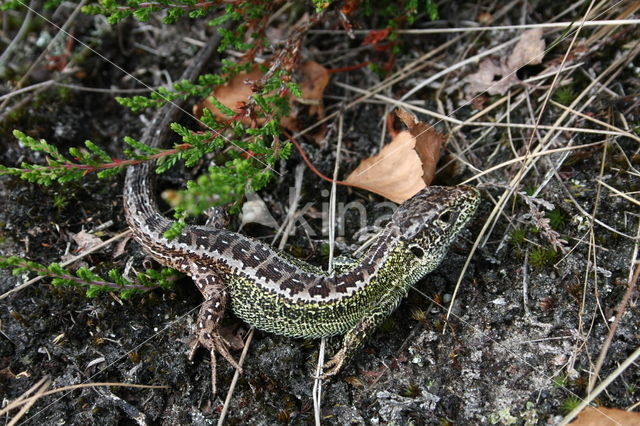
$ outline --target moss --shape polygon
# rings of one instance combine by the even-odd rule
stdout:
[[[68,200],[63,194],[56,193],[53,197],[53,206],[59,209],[63,209],[67,206],[69,201]]]
[[[561,375],[555,376],[552,380],[553,386],[560,388],[565,388],[568,384],[568,378],[566,375],[562,374]]]
[[[553,210],[546,213],[544,216],[550,220],[550,224],[553,229],[560,232],[564,230],[568,221],[568,216],[566,212],[559,208]]]
[[[577,407],[581,402],[580,398],[576,396],[570,396],[562,402],[561,407],[560,407],[562,412],[566,414],[567,414]]]
[[[394,319],[390,317],[389,317],[380,325],[379,330],[384,333],[389,333],[396,329],[396,323]]]
[[[59,102],[63,102],[70,101],[72,97],[73,93],[70,88],[59,86],[58,85],[56,92],[56,98],[57,96]]]
[[[427,316],[426,312],[423,309],[417,308],[411,311],[411,318],[417,321],[423,322],[427,320]]]
[[[510,239],[511,243],[515,245],[520,245],[524,243],[526,237],[527,231],[523,229],[518,228],[514,228],[512,232],[511,231]]]
[[[554,248],[535,247],[531,252],[529,256],[529,260],[532,266],[536,268],[542,268],[550,265],[554,263],[559,259],[560,253]]]
[[[320,247],[320,255],[324,258],[328,258],[329,256],[330,249],[330,245],[326,243],[323,243]]]
[[[420,395],[422,392],[419,386],[415,384],[411,383],[406,386],[406,387],[402,389],[401,394],[403,396],[411,398],[414,398]]]
[[[557,102],[563,105],[567,106],[571,104],[576,97],[576,92],[574,91],[572,86],[566,86],[559,88],[556,92],[554,97]]]
[[[632,383],[629,383],[625,385],[625,389],[628,394],[633,395],[635,394],[637,390],[637,386],[636,385]]]

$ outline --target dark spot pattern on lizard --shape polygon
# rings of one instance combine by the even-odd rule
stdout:
[[[335,288],[337,292],[344,293],[348,292],[350,288],[356,287],[358,283],[362,281],[364,277],[362,272],[356,272],[349,274],[343,274],[337,277],[336,278],[336,286]]]
[[[316,279],[313,283],[308,289],[308,292],[311,297],[318,297],[325,298],[329,296],[331,287],[335,287],[332,282],[331,282],[326,277],[321,279]]]

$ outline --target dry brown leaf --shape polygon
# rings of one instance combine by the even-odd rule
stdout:
[[[322,65],[314,61],[310,61],[303,64],[299,69],[300,76],[297,80],[303,95],[303,97],[295,100],[298,102],[312,106],[309,112],[310,116],[324,117],[324,107],[322,102],[324,91],[329,83],[330,77],[329,71]]]
[[[125,249],[128,242],[131,238],[131,234],[129,234],[129,235],[121,239],[117,244],[113,251],[112,256],[114,259],[120,256],[125,253]]]
[[[409,130],[397,133],[391,142],[383,147],[377,155],[364,159],[345,181],[351,185],[371,191],[397,203],[403,203],[432,182],[441,148],[446,138],[427,125],[418,121],[409,113],[398,109],[397,115],[407,126]]]
[[[416,120],[414,116],[403,110],[398,110],[397,115],[404,123],[408,128],[412,136],[416,138],[416,143],[414,147],[421,161],[423,173],[422,178],[427,186],[432,182],[435,175],[436,166],[439,158],[441,149],[447,138],[445,135],[437,132],[430,126],[422,122]]]
[[[543,33],[541,28],[535,28],[525,31],[522,35],[520,39],[514,48],[506,63],[507,69],[514,71],[525,65],[533,65],[540,64],[544,55],[545,42],[542,36]]]
[[[260,79],[264,75],[257,65],[250,72],[238,74],[225,84],[215,88],[211,95],[213,96],[225,106],[237,113],[241,113],[241,108],[249,99],[253,91],[249,83]],[[210,110],[218,120],[225,121],[231,119],[224,114],[207,99],[205,99],[194,107],[194,112],[196,116],[201,117],[202,108],[206,108]]]
[[[258,194],[254,193],[247,193],[246,196],[247,200],[243,203],[241,215],[241,223],[240,228],[243,228],[247,224],[252,223],[256,223],[275,229],[279,227],[278,223],[271,214],[266,204]]]
[[[542,36],[542,29],[535,28],[524,32],[510,55],[506,60],[502,60],[500,65],[496,65],[491,59],[485,59],[480,63],[478,71],[468,76],[466,80],[469,83],[466,89],[467,93],[473,94],[485,91],[491,95],[498,94],[504,94],[511,87],[521,82],[516,75],[516,71],[523,66],[540,64],[544,55],[545,42]],[[497,77],[502,77],[499,81]]]
[[[354,376],[350,376],[343,379],[344,381],[354,387],[358,388],[362,388],[365,386],[364,382],[360,379]]]
[[[70,234],[75,243],[78,245],[78,253],[98,245],[102,243],[102,240],[98,237],[85,231],[86,230],[82,230],[75,234],[72,233]]]
[[[573,426],[640,426],[640,413],[636,412],[631,412],[613,408],[599,407],[586,407],[571,424]]]
[[[314,61],[309,61],[302,65],[295,75],[295,79],[298,83],[303,96],[291,100],[291,112],[288,117],[284,117],[281,121],[281,125],[290,130],[296,132],[313,124],[324,117],[323,95],[330,78],[330,73],[326,68]],[[320,127],[315,131],[307,135],[314,139],[316,143],[320,143],[325,135],[324,127]]]
[[[487,91],[491,95],[498,93],[504,94],[513,83],[504,78],[500,80],[495,80],[497,76],[501,76],[503,73],[503,68],[497,65],[490,59],[485,59],[480,64],[477,72],[470,75],[466,78],[466,82],[469,83],[466,88],[467,93],[474,94]]]
[[[317,62],[310,61],[301,65],[295,76],[303,96],[299,98],[290,98],[291,110],[290,115],[282,119],[280,124],[293,131],[297,131],[301,128],[300,119],[316,121],[324,117],[324,108],[322,100],[325,89],[330,79],[328,70]],[[215,88],[212,95],[225,106],[237,113],[241,113],[244,105],[249,101],[253,91],[251,86],[253,82],[260,80],[265,74],[255,65],[250,72],[238,74],[225,84]],[[209,109],[217,119],[223,122],[229,121],[230,117],[224,114],[207,99],[194,106],[194,114],[200,118],[203,107]],[[247,125],[251,125],[249,117],[243,117],[243,122]],[[262,123],[261,119],[257,119],[258,124]]]
[[[415,149],[415,139],[407,130],[399,133],[390,143],[383,147],[379,154],[362,160],[358,167],[347,177],[346,182],[378,194],[397,203],[402,203],[427,186],[422,178],[422,165]]]

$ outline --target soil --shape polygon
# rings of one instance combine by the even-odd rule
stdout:
[[[638,236],[638,205],[598,185],[598,179],[635,197],[640,187],[638,142],[626,137],[566,132],[557,146],[564,146],[571,137],[575,146],[607,139],[607,143],[573,151],[564,159],[554,155],[540,162],[522,181],[502,214],[471,259],[448,320],[446,311],[472,245],[518,167],[505,167],[480,179],[483,199],[479,212],[451,249],[441,267],[420,282],[339,376],[324,384],[321,416],[323,424],[553,424],[560,420],[577,398],[585,397],[589,379],[633,272],[637,241],[595,224],[569,200],[568,191],[585,211],[624,234]],[[21,396],[44,376],[51,380],[51,388],[94,382],[130,383],[163,386],[158,389],[119,387],[87,387],[40,398],[21,420],[27,424],[213,424],[218,420],[234,370],[223,359],[218,362],[219,395],[211,396],[209,355],[201,350],[193,363],[186,358],[201,297],[187,276],[179,278],[173,291],[154,290],[124,301],[112,292],[88,299],[83,287],[53,287],[46,278],[3,300],[0,312],[0,391],[4,404]],[[122,208],[122,175],[101,180],[91,175],[81,181],[47,187],[0,175],[0,256],[17,255],[42,263],[60,262],[77,248],[71,236],[83,230],[93,231],[104,240],[126,229]],[[42,164],[44,157],[20,145],[10,134],[13,128],[54,144],[63,152],[89,138],[115,156],[122,154],[124,135],[139,136],[144,128],[142,117],[118,105],[110,95],[50,87],[4,118],[0,140],[0,164],[16,167],[22,162]],[[319,343],[256,332],[229,408],[227,424],[312,424],[314,420],[312,393]],[[152,85],[161,83],[163,69],[177,78],[187,57],[198,49],[183,38],[206,39],[202,28],[185,20],[169,27],[152,20],[144,38],[131,42],[142,24],[132,21],[96,32],[97,20],[79,15],[74,36],[93,40],[92,47]],[[436,184],[454,185],[513,156],[506,128],[462,128],[451,135],[448,153],[468,152],[438,175]],[[355,169],[360,159],[377,153],[387,105],[371,101],[346,110],[341,172]],[[629,64],[607,85],[617,96],[603,90],[583,113],[620,127],[636,126],[640,119],[637,99],[627,95],[638,93],[639,69]],[[327,238],[319,216],[328,186],[307,169],[299,206],[313,206],[304,217],[316,235],[308,236],[299,226],[285,250],[326,267]],[[60,78],[81,86],[132,88],[136,83],[102,59],[85,51],[74,72],[62,76],[43,67],[34,79]],[[603,380],[640,346],[640,321],[637,289],[625,309],[597,380]],[[615,29],[598,51],[589,51],[579,58],[585,75],[595,76],[638,41],[637,27]],[[116,243],[72,265],[92,267],[96,273],[142,267],[150,260],[132,239],[119,255]],[[278,223],[285,217],[300,155],[278,165],[280,175],[260,194]],[[599,405],[624,409],[637,403],[640,370],[635,363],[596,398]],[[473,34],[434,60],[446,67],[466,57],[512,38],[518,30]],[[441,96],[446,112],[461,107],[454,116],[462,121],[477,112],[465,102],[460,82],[477,68],[477,62],[449,75]],[[552,251],[551,238],[535,222],[525,197],[540,188],[534,199],[553,203],[550,225],[566,243],[564,253]],[[352,49],[360,43],[338,34],[307,37],[305,55],[322,63],[334,49]],[[396,65],[401,66],[457,35],[403,37]],[[366,206],[368,225],[373,225],[379,196],[339,187],[337,200],[345,205],[356,200]],[[304,143],[312,160],[324,174],[331,175],[335,158],[334,137],[326,146]],[[337,246],[341,253],[357,248],[358,214],[351,208]],[[364,88],[385,77],[366,68],[353,73],[337,74],[331,78]],[[480,12],[462,2],[459,11],[444,5],[439,14],[454,27]],[[403,81],[386,94],[395,99],[441,68],[435,67]],[[542,3],[530,7],[526,22],[548,22],[560,9]],[[0,270],[0,295],[34,275]],[[416,94],[421,107],[437,111],[436,92],[443,89],[440,81]],[[26,37],[16,63],[37,56],[33,38],[46,29],[41,21],[32,36]],[[332,84],[325,93],[328,111],[341,107],[334,99],[355,96]],[[243,336],[249,327],[229,313],[224,330],[235,336]],[[255,223],[241,231],[269,241],[275,231]],[[546,54],[545,62],[561,61],[570,41],[566,40]],[[520,156],[530,133],[515,128],[513,136]],[[521,23],[517,7],[492,25]],[[573,89],[577,94],[590,82],[583,74],[572,74]],[[527,108],[512,111],[511,122],[530,122]],[[562,110],[549,105],[542,123],[551,125]],[[164,186],[176,185],[189,170],[164,177]],[[340,337],[327,340],[328,357],[338,349]],[[571,127],[603,128],[581,118]],[[386,54],[369,49],[361,52],[382,61]],[[331,68],[366,60],[356,55]],[[547,91],[531,88],[531,103]],[[561,20],[581,19],[574,11]],[[156,55],[144,51],[140,45],[152,46]],[[499,98],[482,97],[487,104]],[[559,174],[545,177],[555,167]],[[548,44],[558,35],[545,36]],[[413,26],[426,25],[424,17]],[[438,130],[451,130],[440,122]]]

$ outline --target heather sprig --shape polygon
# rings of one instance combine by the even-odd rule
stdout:
[[[306,32],[329,13],[334,1],[313,1],[309,18],[291,30],[288,39],[272,47],[265,34],[270,19],[284,2],[267,0],[238,0],[225,2],[185,0],[99,0],[82,8],[85,13],[105,15],[110,23],[115,24],[129,17],[146,22],[153,15],[159,15],[164,23],[170,24],[181,18],[204,19],[222,35],[219,52],[232,48],[243,53],[243,61],[222,60],[218,73],[201,75],[196,82],[178,81],[170,88],[160,88],[148,95],[116,99],[119,103],[135,112],[158,108],[168,103],[189,98],[206,99],[227,118],[215,117],[208,109],[203,109],[200,128],[194,129],[175,123],[170,128],[182,138],[180,142],[167,149],[152,148],[128,136],[123,136],[125,146],[123,158],[114,158],[107,151],[91,141],[85,141],[83,147],[72,147],[64,154],[44,139],[36,139],[18,130],[12,133],[28,149],[45,154],[45,164],[22,163],[19,168],[0,165],[0,175],[12,175],[40,185],[64,184],[94,173],[100,178],[111,176],[132,165],[147,161],[155,161],[156,173],[165,172],[179,162],[192,167],[204,160],[205,155],[215,154],[215,163],[196,179],[188,182],[177,199],[183,200],[175,209],[176,224],[164,234],[169,238],[177,237],[185,225],[187,217],[198,215],[213,205],[229,205],[232,211],[239,209],[241,199],[247,191],[256,191],[265,187],[273,176],[275,163],[290,156],[292,146],[281,138],[280,121],[290,113],[290,98],[303,96],[300,89],[292,80],[300,62],[300,53]],[[147,286],[146,279],[159,279],[162,273],[149,271],[137,277],[137,283],[128,281],[113,271],[108,274],[111,281],[100,278],[88,269],[81,268],[73,273],[53,264],[47,267],[24,259],[1,260],[0,267],[14,267],[53,277],[55,285],[87,283],[92,296],[105,289],[123,288],[127,291],[145,290]],[[253,93],[239,109],[231,110],[213,95],[214,88],[230,81],[233,77],[256,67],[256,57],[266,51],[272,52],[261,65],[262,77],[250,83]],[[402,16],[426,12],[433,16],[431,0],[426,3],[426,9],[413,0],[396,5],[389,3],[388,10],[393,16],[398,6],[406,12]],[[21,7],[21,2],[7,1],[0,9]],[[229,30],[221,27],[227,21],[235,21]],[[364,12],[369,2],[364,2],[360,12]]]
[[[174,270],[166,268],[159,270],[148,269],[144,272],[137,273],[135,279],[128,279],[115,269],[110,270],[107,274],[108,278],[104,278],[84,266],[74,271],[70,271],[57,263],[53,263],[46,266],[39,263],[16,256],[0,257],[0,268],[11,269],[13,274],[18,276],[27,273],[34,273],[39,276],[52,278],[52,286],[86,286],[86,297],[95,297],[104,292],[111,291],[118,292],[120,297],[124,299],[140,293],[158,288],[169,289],[173,288],[173,282],[176,275]]]

